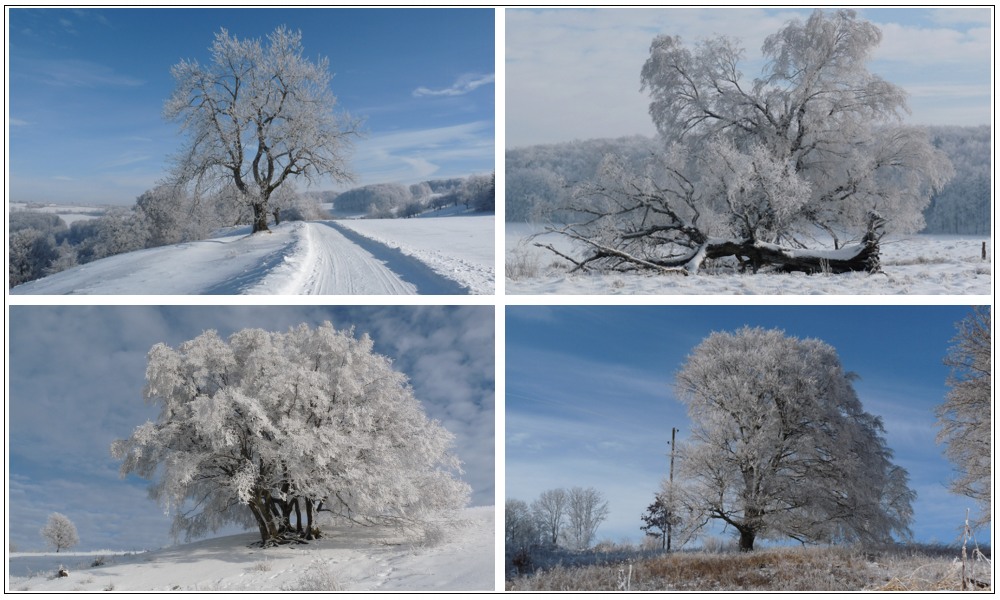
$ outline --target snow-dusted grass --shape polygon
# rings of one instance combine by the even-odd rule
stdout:
[[[989,239],[967,236],[919,235],[884,240],[882,248],[883,273],[872,275],[861,273],[807,275],[802,273],[780,274],[701,274],[692,276],[645,273],[570,273],[571,264],[548,250],[536,247],[526,238],[542,228],[531,224],[507,223],[505,235],[506,294],[681,294],[720,295],[800,294],[805,295],[837,294],[850,295],[887,294],[930,295],[989,295],[992,289],[992,246]],[[575,250],[565,237],[549,234],[537,239],[571,255]],[[981,257],[981,245],[986,240],[988,257],[985,262]]]
[[[11,289],[11,294],[190,294],[267,294],[290,295],[317,294],[490,294],[494,288],[494,233],[492,216],[395,220],[288,222],[272,228],[272,232],[250,235],[247,227],[233,230],[212,239],[142,250],[94,261]],[[365,237],[359,240],[348,239],[356,223],[361,223],[358,232]]]
[[[877,591],[962,590],[962,566],[959,549],[922,546],[900,546],[892,549],[866,549],[858,547],[784,547],[764,549],[749,553],[680,552],[652,557],[639,555],[625,556],[618,552],[581,556],[544,568],[526,576],[508,577],[506,590],[739,591]],[[966,576],[979,584],[992,585],[992,566],[986,561],[966,562]]]
[[[405,532],[384,528],[341,527],[325,529],[326,538],[305,544],[263,549],[251,544],[260,537],[253,533],[211,539],[155,551],[129,554],[111,552],[42,554],[13,553],[8,556],[8,591],[102,591],[110,588],[116,591],[170,590],[185,591],[425,591],[469,591],[494,590],[494,507],[477,507],[463,510],[455,520],[432,525],[430,541],[424,532]],[[67,566],[69,577],[53,577],[59,565]],[[105,555],[105,565],[91,567],[97,555]]]

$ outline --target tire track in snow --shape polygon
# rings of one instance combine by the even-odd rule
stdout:
[[[375,256],[345,237],[337,230],[320,223],[306,223],[303,238],[309,248],[305,252],[309,259],[303,267],[305,275],[298,289],[288,293],[307,294],[418,294],[417,286],[401,277]]]
[[[407,282],[415,287],[416,293],[430,295],[467,295],[471,293],[468,288],[453,280],[439,274],[425,263],[398,250],[366,237],[333,221],[323,221],[310,224],[318,227],[327,227],[337,232],[347,240],[362,249],[392,272],[401,280]]]

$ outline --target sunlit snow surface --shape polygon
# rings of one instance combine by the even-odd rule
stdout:
[[[190,294],[492,294],[494,289],[494,216],[465,216],[398,220],[291,222],[272,228],[272,232],[250,235],[246,228],[212,239],[132,252],[89,263],[11,289],[12,294]]]
[[[549,251],[535,246],[526,237],[542,228],[537,226],[506,223],[506,260],[508,271],[504,290],[509,294],[666,294],[749,295],[791,294],[812,295],[832,294],[847,295],[890,294],[925,295],[990,295],[992,288],[993,262],[981,259],[982,243],[987,242],[987,257],[991,256],[992,246],[986,237],[934,235],[921,235],[883,240],[882,251],[883,274],[848,273],[839,275],[773,274],[703,274],[691,276],[644,273],[634,274],[612,273],[568,273],[572,265]],[[573,247],[558,236],[548,234],[536,241],[551,243],[562,252],[573,253]]]
[[[349,527],[325,529],[327,537],[302,545],[290,545],[265,549],[252,545],[258,536],[252,533],[211,539],[155,551],[127,554],[62,552],[58,554],[14,553],[9,556],[8,591],[99,591],[111,588],[115,591],[169,590],[188,591],[250,591],[312,589],[319,591],[330,588],[346,591],[471,591],[494,590],[495,581],[494,507],[467,508],[443,526],[433,540],[408,539],[392,529]],[[69,570],[69,577],[52,577],[61,564]],[[97,556],[104,556],[104,566],[91,567]],[[315,582],[327,582],[317,588]]]

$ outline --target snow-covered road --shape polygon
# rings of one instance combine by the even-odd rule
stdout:
[[[295,224],[295,246],[293,251],[283,255],[281,264],[268,271],[258,282],[239,291],[246,294],[282,294],[293,295],[326,294],[378,295],[383,294],[468,294],[468,290],[456,282],[437,274],[427,265],[398,251],[343,229],[332,221]]]
[[[443,294],[490,293],[480,289],[474,289],[459,275],[434,269],[411,252],[405,252],[405,239],[398,249],[361,235],[332,221],[286,223],[273,229],[272,233],[251,235],[244,229],[213,239],[139,251],[95,261],[12,289],[11,294],[277,294],[289,295],[320,294],[326,295]],[[461,264],[461,257],[454,257],[452,263]]]

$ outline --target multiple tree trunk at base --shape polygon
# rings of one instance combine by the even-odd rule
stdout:
[[[314,500],[307,498],[300,499],[305,506],[306,519],[304,524],[299,497],[285,500],[273,497],[269,492],[265,492],[247,504],[258,526],[261,537],[261,545],[265,547],[290,543],[304,543],[321,537],[321,532],[314,524]],[[293,512],[295,516],[294,528],[291,517]],[[321,502],[317,508],[321,507]]]

